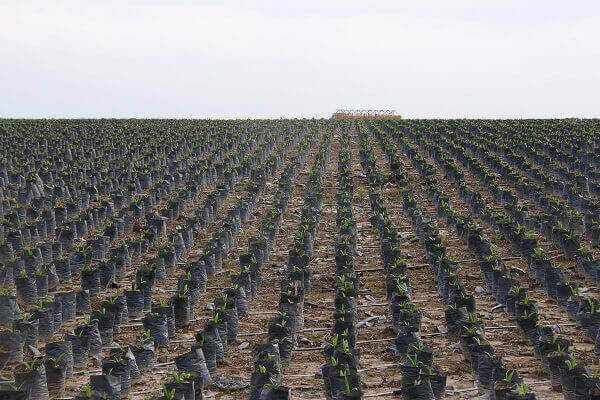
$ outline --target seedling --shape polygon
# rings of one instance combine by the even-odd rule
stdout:
[[[332,345],[334,348],[337,347],[339,339],[339,337],[337,334],[333,336],[332,341]]]
[[[280,321],[281,322],[276,323],[276,327],[277,326],[281,328],[284,328],[286,326],[287,322],[286,320],[282,318]]]
[[[171,373],[176,383],[181,384],[186,384],[190,382],[188,380],[191,376],[191,374],[185,373],[181,373],[181,374],[176,371],[172,371]]]
[[[118,300],[120,295],[119,292],[116,292],[113,296],[109,297],[108,302],[115,305]]]
[[[23,365],[25,366],[26,371],[33,371],[37,363],[37,360],[34,359],[30,361],[23,361]]]
[[[173,400],[173,399],[175,395],[176,389],[174,388],[170,390],[169,391],[164,383],[163,386],[163,393],[166,400]]]
[[[595,313],[595,303],[593,299],[592,298],[588,298],[587,301],[590,315]]]
[[[34,306],[37,310],[41,311],[44,310],[43,300],[39,300],[37,304]]]
[[[180,293],[178,295],[179,298],[184,298],[188,296],[188,285],[186,284],[184,284],[183,291]]]
[[[420,361],[418,358],[418,354],[414,354],[414,355],[407,354],[407,357],[410,363],[413,367],[417,367],[420,365]]]
[[[468,314],[469,322],[473,324],[477,324],[478,320],[477,319],[477,315],[474,313],[470,313]]]
[[[517,393],[521,396],[523,396],[530,393],[530,389],[528,385],[524,383],[519,383],[521,384],[517,385]]]
[[[9,387],[10,385],[11,390],[16,391],[21,391],[24,386],[25,382],[24,382],[19,385],[14,385],[10,384]]]

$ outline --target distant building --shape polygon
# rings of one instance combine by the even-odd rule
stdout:
[[[332,114],[331,119],[402,119],[402,115],[396,115],[396,110],[359,110],[343,109],[339,109],[334,113]]]

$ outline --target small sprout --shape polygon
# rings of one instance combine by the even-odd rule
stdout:
[[[590,314],[594,314],[595,312],[595,303],[593,299],[592,298],[588,298],[587,301],[589,308],[589,312]]]
[[[14,385],[10,384],[9,387],[10,385],[11,390],[16,391],[21,391],[21,390],[23,387],[25,383],[26,382],[24,382],[19,385]]]
[[[333,347],[337,347],[339,338],[340,337],[336,334],[332,339],[332,345]]]
[[[60,363],[60,362],[65,355],[65,353],[61,353],[58,357],[51,358],[49,359],[53,364],[57,368]]]
[[[175,381],[179,384],[184,383],[184,384],[189,382],[187,379],[189,378],[189,374],[183,373],[180,374],[176,371],[172,371],[171,373]]]
[[[469,319],[469,322],[473,323],[471,324],[476,324],[477,322],[477,315],[474,313],[469,313],[468,315]]]
[[[504,381],[508,383],[511,383],[513,380],[515,372],[515,370],[509,370],[511,371],[506,371]]]
[[[175,395],[176,389],[174,388],[170,390],[169,391],[164,383],[163,385],[163,393],[166,400],[173,400]]]
[[[415,367],[419,366],[420,362],[418,359],[418,355],[416,354],[413,355],[407,354],[407,356],[412,366]]]
[[[530,393],[530,389],[528,385],[524,383],[520,383],[517,387],[517,391],[520,396],[523,396],[529,393]]]
[[[188,285],[186,284],[184,284],[183,291],[180,293],[178,295],[179,298],[184,298],[188,296],[188,290],[189,292]]]
[[[33,371],[36,365],[36,360],[34,359],[30,361],[24,361],[23,364],[24,365],[26,370],[29,371]]]

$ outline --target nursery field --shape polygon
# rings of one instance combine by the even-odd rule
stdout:
[[[404,120],[398,119],[312,120],[0,120],[0,400],[95,399],[227,400],[347,399],[600,399],[600,120]]]

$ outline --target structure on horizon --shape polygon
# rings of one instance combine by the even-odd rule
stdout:
[[[402,115],[396,115],[396,110],[387,110],[365,109],[360,110],[356,109],[337,109],[335,113],[332,114],[331,119],[395,119],[402,119]]]

